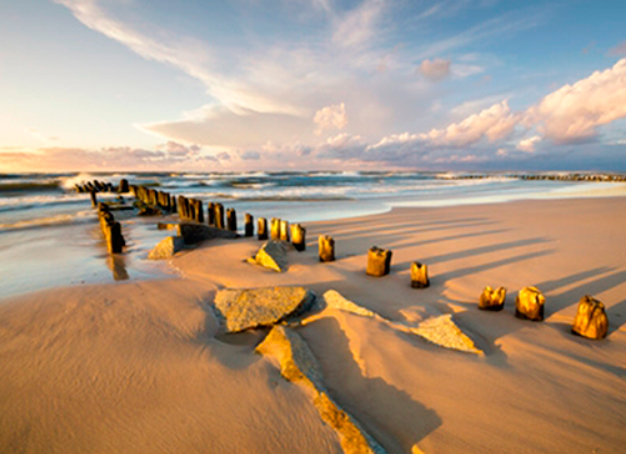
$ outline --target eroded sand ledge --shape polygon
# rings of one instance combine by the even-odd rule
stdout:
[[[256,240],[216,241],[175,257],[171,263],[182,271],[182,279],[51,290],[0,302],[0,446],[3,452],[189,452],[342,453],[338,435],[322,419],[301,388],[283,379],[272,362],[253,352],[267,331],[222,336],[210,309],[216,289],[302,284],[320,295],[331,288],[384,318],[414,326],[432,316],[453,313],[455,321],[470,332],[485,356],[468,355],[439,348],[369,317],[340,311],[297,329],[317,359],[329,394],[389,453],[412,452],[442,453],[539,452],[549,453],[618,452],[626,443],[626,326],[626,246],[623,231],[626,219],[626,198],[607,199],[518,202],[508,204],[432,209],[399,209],[385,215],[306,225],[310,246],[304,253],[289,252],[289,272],[279,274],[242,262],[261,245]],[[568,331],[581,295],[588,293],[605,302],[611,323],[608,339],[595,342],[571,336]],[[546,322],[532,323],[513,318],[514,293],[525,285],[536,285],[547,295]],[[391,276],[379,279],[364,276],[365,254],[373,244],[394,250]],[[510,293],[502,313],[484,313],[475,308],[484,285],[506,286]],[[415,290],[409,286],[409,264],[416,259],[429,264],[432,281],[429,289]],[[317,261],[315,241],[322,232],[337,239],[337,261],[326,265]]]

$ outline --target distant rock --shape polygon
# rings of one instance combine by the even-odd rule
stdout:
[[[255,256],[248,259],[248,263],[256,264],[273,270],[278,272],[282,272],[286,270],[288,265],[287,254],[287,245],[283,242],[279,240],[271,240],[265,243],[264,243]]]
[[[351,454],[385,454],[385,450],[362,428],[354,418],[343,410],[332,398],[324,386],[322,373],[318,363],[305,341],[292,330],[281,326],[274,326],[263,342],[256,347],[257,352],[279,361],[281,374],[285,379],[303,388],[318,411],[321,418],[337,433],[344,453]]]
[[[290,316],[297,315],[309,309],[315,300],[314,293],[302,287],[269,287],[253,289],[227,289],[219,291],[215,298],[215,305],[219,316],[223,318],[227,332],[231,333],[264,326],[270,326],[279,322]]]
[[[183,249],[185,244],[183,238],[179,236],[169,236],[160,241],[149,253],[148,258],[153,260],[166,259],[170,258],[177,252]]]

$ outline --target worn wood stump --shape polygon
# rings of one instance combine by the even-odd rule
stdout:
[[[207,214],[207,224],[210,226],[215,226],[215,204],[214,202],[210,202],[208,203]]]
[[[479,304],[478,308],[482,310],[493,311],[501,311],[504,307],[506,296],[506,288],[500,287],[494,290],[491,286],[486,286],[480,296],[479,300]]]
[[[381,277],[389,274],[392,255],[392,251],[379,248],[374,246],[368,250],[368,260],[365,274],[376,277]]]
[[[237,221],[236,212],[234,208],[229,208],[226,213],[227,217],[227,229],[230,231],[236,232],[237,230]]]
[[[419,262],[412,262],[411,267],[411,286],[414,288],[425,288],[429,287],[430,283],[429,281],[427,265],[423,264]]]
[[[270,232],[270,238],[273,240],[280,240],[280,228],[281,220],[278,218],[273,218],[271,219]]]
[[[257,224],[257,234],[258,240],[267,240],[268,238],[267,226],[267,222],[266,218],[259,218]]]
[[[333,238],[327,235],[320,235],[318,240],[319,252],[319,260],[322,262],[328,262],[335,261],[335,242]]]
[[[280,240],[288,242],[290,241],[289,224],[289,222],[281,219],[280,224]]]
[[[215,206],[215,226],[218,228],[223,229],[225,228],[224,217],[224,208],[222,204],[220,203],[216,203]]]
[[[292,243],[297,251],[304,251],[306,248],[306,241],[305,237],[306,235],[306,229],[299,224],[293,224],[291,227],[291,233]]]
[[[583,337],[596,340],[602,339],[607,335],[609,323],[604,304],[598,300],[588,295],[584,295],[581,299],[579,303],[576,316],[572,326],[572,332]]]
[[[245,231],[244,235],[247,237],[252,237],[254,234],[254,217],[249,213],[245,213],[244,218],[244,223]]]
[[[544,314],[545,298],[541,291],[535,287],[525,287],[520,290],[516,299],[516,307],[515,316],[521,319],[525,319],[533,321],[542,321],[544,318]]]

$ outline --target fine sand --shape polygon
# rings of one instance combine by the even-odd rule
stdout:
[[[456,322],[486,354],[483,356],[448,350],[395,330],[375,319],[337,311],[295,330],[304,339],[321,365],[324,383],[334,400],[390,453],[626,453],[626,197],[573,200],[536,201],[440,208],[402,208],[383,215],[307,224],[308,251],[288,253],[290,268],[282,275],[244,262],[261,246],[255,239],[216,240],[177,255],[171,262],[181,278],[55,289],[0,301],[0,453],[341,453],[341,446],[334,430],[324,423],[302,388],[283,379],[275,363],[253,351],[268,331],[223,335],[211,308],[218,289],[302,284],[320,295],[330,289],[392,321],[415,324],[433,315],[453,313]],[[607,339],[595,342],[571,335],[570,328],[579,298],[589,293],[605,303],[611,324]],[[522,321],[513,317],[516,291],[529,284],[539,287],[547,297],[545,322]],[[367,249],[373,245],[393,249],[391,274],[381,279],[364,274]],[[477,311],[477,299],[484,285],[508,287],[506,309],[496,313]],[[317,261],[317,235],[327,233],[336,239],[337,262],[324,264]],[[431,288],[410,288],[409,264],[416,260],[429,265]]]

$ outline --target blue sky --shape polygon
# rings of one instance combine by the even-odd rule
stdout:
[[[406,0],[285,0],[179,1],[157,0],[0,0],[0,170],[153,170],[350,169],[408,168],[431,169],[626,170],[626,1],[571,1],[549,2],[481,0],[410,1]]]

